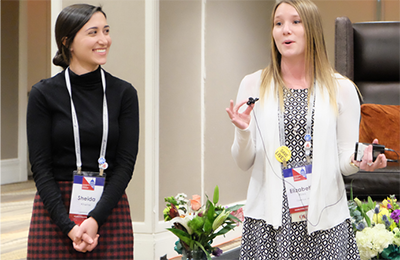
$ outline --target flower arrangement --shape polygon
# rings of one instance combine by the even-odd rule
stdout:
[[[352,196],[349,202],[349,208],[352,219],[353,229],[355,233],[357,245],[360,253],[361,260],[378,259],[385,259],[400,260],[400,226],[399,222],[400,218],[400,207],[395,196],[392,195],[378,204],[369,197],[367,202],[362,202],[357,198],[353,199]]]
[[[211,260],[211,254],[219,257],[222,253],[222,250],[211,245],[214,238],[221,235],[224,235],[238,225],[244,220],[242,205],[236,205],[229,207],[224,207],[217,204],[219,200],[219,189],[217,185],[214,190],[213,200],[211,201],[207,198],[206,204],[202,206],[199,195],[193,195],[192,199],[188,199],[186,194],[180,193],[174,197],[167,197],[165,200],[167,206],[164,210],[164,220],[172,222],[173,226],[167,229],[180,238],[176,243],[175,251],[181,254],[191,254],[200,251],[201,254],[205,255],[207,259]],[[189,255],[189,258],[194,257]]]

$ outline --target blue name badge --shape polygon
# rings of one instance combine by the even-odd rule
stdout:
[[[74,175],[72,191],[71,196],[69,217],[79,226],[87,217],[90,211],[92,211],[101,197],[104,189],[105,180],[105,176],[99,176],[99,173],[91,172],[82,172],[81,174],[77,174],[74,170]]]
[[[311,188],[312,165],[308,165],[300,167],[287,169],[283,169],[283,174],[284,178],[289,207],[292,218],[292,222],[296,222],[306,220],[309,201],[309,197]]]

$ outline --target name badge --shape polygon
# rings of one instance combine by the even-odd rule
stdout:
[[[286,169],[283,170],[283,175],[285,179],[286,190],[290,212],[292,218],[292,222],[296,222],[303,221],[307,219],[307,213],[308,209],[310,192],[311,188],[312,165],[307,165],[301,167]]]
[[[104,189],[105,179],[105,173],[103,176],[99,176],[99,173],[95,172],[88,172],[82,171],[81,174],[77,174],[77,171],[74,171],[74,176],[71,196],[69,217],[79,226],[87,217],[90,211],[92,211],[101,197]]]

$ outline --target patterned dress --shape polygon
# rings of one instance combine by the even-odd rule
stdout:
[[[320,230],[307,235],[307,221],[295,222],[292,223],[286,193],[286,188],[283,184],[283,191],[282,226],[275,230],[272,225],[267,224],[264,220],[254,219],[246,217],[244,221],[240,256],[240,260],[257,260],[262,259],[285,260],[316,260],[335,259],[339,260],[350,259],[360,259],[352,227],[350,220],[347,220],[336,226],[328,230]],[[284,117],[285,145],[289,147],[292,153],[292,156],[288,163],[289,168],[301,166],[306,162],[304,146],[304,135],[306,131],[307,118],[308,89],[303,89],[297,90],[291,89],[284,91],[284,102],[285,110]],[[314,112],[312,115],[312,122],[314,117]],[[313,128],[312,124],[311,133]]]

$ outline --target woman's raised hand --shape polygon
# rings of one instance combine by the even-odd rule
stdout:
[[[254,104],[248,105],[248,106],[244,112],[240,113],[239,114],[239,109],[245,104],[247,103],[247,99],[239,103],[234,106],[233,100],[230,100],[230,107],[225,109],[227,112],[230,118],[232,123],[237,127],[243,130],[244,129],[248,128],[249,125],[251,120],[251,116],[250,114],[254,106]]]

